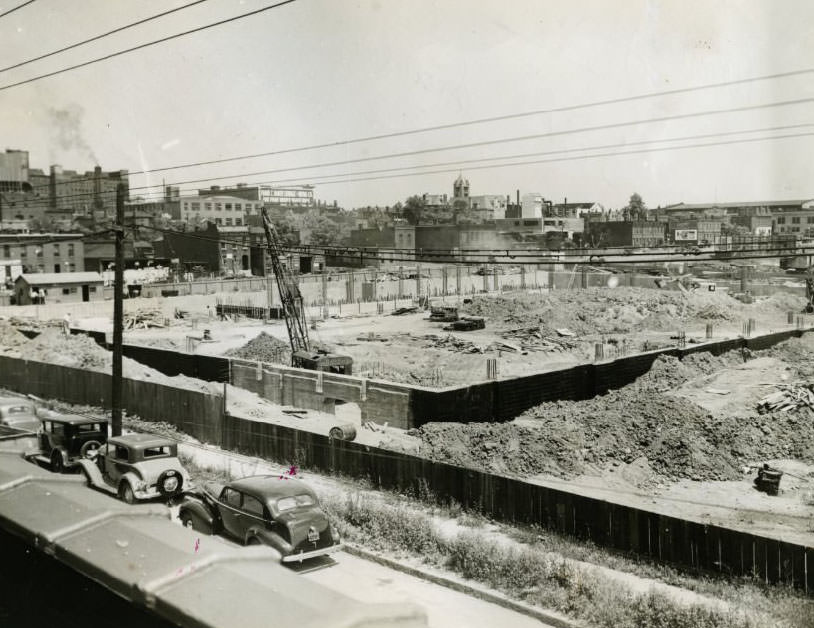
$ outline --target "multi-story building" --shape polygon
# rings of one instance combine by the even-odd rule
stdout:
[[[38,169],[29,169],[29,179],[31,190],[39,200],[39,204],[45,209],[70,209],[74,214],[91,215],[100,220],[115,217],[115,212],[118,186],[123,184],[125,200],[129,195],[129,179],[127,170],[103,172],[100,166],[96,166],[94,170],[81,173],[71,170],[65,170],[59,165],[51,165],[49,175]]]
[[[6,149],[4,153],[0,153],[0,192],[25,191],[29,186],[29,155],[27,151],[12,149]]]
[[[208,221],[220,226],[243,226],[247,224],[247,217],[251,215],[259,215],[263,202],[248,200],[239,196],[221,195],[191,196],[180,196],[180,219],[192,225]]]
[[[208,189],[202,189],[198,191],[198,196],[221,196],[219,195],[238,197],[250,201],[257,201],[268,206],[313,207],[317,205],[314,195],[314,185],[278,186],[251,186],[241,183],[233,187],[212,186]]]
[[[477,213],[479,218],[484,221],[489,221],[499,219],[506,218],[507,199],[504,195],[478,195],[469,197],[470,203],[470,210]]]
[[[664,245],[667,235],[667,224],[660,221],[642,221],[592,220],[587,223],[585,233],[584,242],[587,246],[599,248],[626,247],[655,247]]]
[[[83,239],[81,234],[60,233],[14,234],[0,233],[0,258],[6,260],[19,260],[24,273],[44,273],[81,272],[85,270],[84,258],[85,252]]]

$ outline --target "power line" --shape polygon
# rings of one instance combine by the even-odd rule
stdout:
[[[814,73],[814,68],[799,70],[708,84],[659,92],[653,92],[630,96],[596,101],[547,109],[516,113],[419,128],[319,144],[212,160],[194,162],[132,173],[140,174],[160,172],[191,167],[224,163],[235,161],[341,146],[434,131],[539,115],[570,111],[612,104],[616,104],[665,96],[762,81],[804,75]]]
[[[189,30],[178,33],[122,50],[87,61],[10,84],[0,86],[0,91],[6,90],[77,69],[155,45],[239,20],[290,4],[297,0],[283,0],[274,4],[246,13],[228,18]]]
[[[67,46],[41,55],[0,69],[0,73],[21,67],[29,64],[76,48],[91,42],[96,41],[111,35],[157,19],[207,1],[208,0],[197,0],[185,5],[136,21],[82,41]]]
[[[704,148],[713,146],[764,141],[807,136],[811,134],[802,133],[756,138],[745,138],[736,140],[654,148],[542,160],[520,161],[504,164],[492,164],[484,166],[468,166],[468,170],[475,170],[602,157],[694,148]],[[356,182],[408,176],[448,173],[458,169],[436,170],[367,178],[348,179],[340,181],[329,181],[324,179],[330,178],[362,175],[405,170],[416,170],[456,164],[468,164],[485,161],[491,161],[515,158],[519,155],[512,155],[465,160],[457,160],[432,164],[424,164],[387,169],[344,173],[318,175],[307,178],[307,182],[325,185],[336,183]],[[797,124],[679,137],[576,148],[521,154],[520,157],[599,150],[616,147],[641,145],[651,143],[684,141],[718,136],[723,137],[737,134],[810,127],[812,123]],[[255,173],[237,173],[229,175],[170,183],[166,185],[181,185],[285,171],[327,166],[327,163],[313,166],[299,166]],[[270,181],[252,182],[251,185],[270,185],[306,181],[304,177],[297,177]],[[57,200],[66,200],[74,198],[92,198],[92,192],[84,192],[71,195],[61,195]],[[163,184],[128,187],[129,192],[152,189],[165,186]],[[163,190],[144,194],[161,197],[165,194]],[[374,157],[337,163],[351,163],[355,161],[367,161],[378,158]],[[66,184],[75,183],[80,180],[76,180],[60,182]],[[49,187],[43,184],[35,189]],[[48,199],[42,198],[43,204]],[[381,159],[390,157],[386,155]]]
[[[4,17],[28,5],[32,4],[35,0],[28,0],[28,1],[21,4],[0,14],[0,18]]]

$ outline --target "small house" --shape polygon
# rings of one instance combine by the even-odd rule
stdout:
[[[17,305],[85,302],[103,299],[103,277],[98,272],[67,272],[65,273],[42,273],[22,274],[16,278],[14,286]]]

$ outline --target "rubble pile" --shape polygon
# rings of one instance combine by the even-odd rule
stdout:
[[[812,391],[814,385],[800,382],[790,384],[780,383],[775,385],[777,390],[761,398],[758,403],[758,412],[763,413],[779,411],[780,412],[794,411],[804,407],[809,409],[814,410],[814,394]]]
[[[270,335],[265,332],[261,333],[241,347],[228,351],[225,355],[232,357],[248,360],[282,364],[290,364],[291,360],[291,354],[289,345],[284,341]]]
[[[27,342],[28,338],[19,331],[17,327],[5,321],[0,321],[0,347],[5,347],[12,348],[17,347]]]
[[[529,293],[507,297],[475,296],[464,308],[466,314],[488,317],[493,324],[515,327],[543,327],[545,336],[556,336],[555,329],[565,327],[580,335],[591,334],[626,333],[645,329],[667,330],[695,319],[710,321],[721,320],[733,320],[744,317],[749,307],[760,306],[765,313],[772,310],[784,311],[788,309],[789,295],[768,298],[751,306],[745,306],[723,292],[694,292],[686,294],[682,292],[639,288],[600,288],[586,291],[574,290],[553,291],[543,294]]]
[[[682,384],[743,360],[739,351],[717,357],[704,353],[688,356],[682,361],[670,356],[659,356],[649,372],[625,388],[589,400],[548,402],[538,405],[507,424],[481,423],[429,423],[420,428],[421,454],[432,459],[495,472],[524,476],[547,474],[564,478],[572,478],[583,473],[621,470],[633,465],[647,469],[647,475],[640,483],[686,479],[700,480],[733,480],[742,476],[741,467],[764,459],[792,457],[803,460],[814,460],[814,421],[789,412],[781,412],[747,417],[715,416],[690,401],[672,396],[670,392]]]
[[[124,314],[123,325],[124,330],[137,329],[162,328],[166,328],[166,319],[160,308],[140,308],[134,312]]]

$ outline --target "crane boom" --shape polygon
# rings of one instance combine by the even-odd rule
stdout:
[[[310,352],[311,350],[307,330],[307,326],[302,296],[296,278],[289,268],[284,265],[281,260],[282,252],[282,244],[275,228],[268,216],[265,208],[261,208],[262,220],[267,242],[267,248],[278,289],[281,304],[290,342],[293,361],[295,352],[301,351]]]

